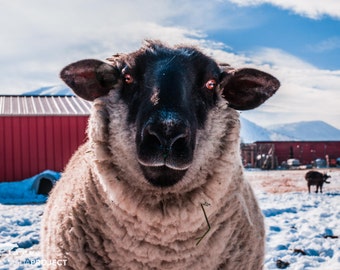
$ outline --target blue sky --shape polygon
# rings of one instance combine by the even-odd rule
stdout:
[[[63,84],[58,77],[59,70],[70,62],[86,58],[104,59],[117,52],[127,52],[137,49],[145,38],[159,39],[171,44],[183,43],[197,45],[219,61],[228,62],[236,67],[250,66],[269,72],[280,79],[282,86],[278,93],[264,105],[255,110],[241,113],[247,119],[264,126],[272,124],[316,120],[322,120],[340,129],[340,2],[336,0],[255,0],[148,0],[114,1],[102,0],[60,0],[56,1],[44,0],[14,0],[0,2],[0,30],[1,34],[0,51],[0,94],[19,94],[43,87]]]
[[[245,52],[255,50],[258,48],[265,47],[279,48],[308,62],[320,68],[331,69],[340,69],[340,20],[326,16],[316,19],[309,18],[267,4],[258,6],[245,8],[236,8],[236,10],[241,10],[242,16],[239,20],[248,20],[247,26],[240,29],[234,29],[227,31],[224,29],[215,29],[206,32],[209,38],[224,42],[239,52]]]

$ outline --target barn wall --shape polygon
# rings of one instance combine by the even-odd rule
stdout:
[[[62,171],[72,154],[86,139],[86,131],[88,116],[83,115],[81,116],[8,116],[0,117],[0,182],[9,181],[16,181],[28,178],[37,174],[44,170],[48,169],[56,171]]]
[[[278,165],[290,158],[294,158],[299,159],[302,164],[311,164],[311,162],[317,158],[325,159],[326,155],[328,156],[330,160],[334,160],[340,156],[340,141],[286,141],[282,142],[256,142],[257,148],[258,150],[267,146],[274,146],[275,150],[275,155],[278,160]]]

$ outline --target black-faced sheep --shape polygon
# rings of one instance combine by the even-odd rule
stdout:
[[[181,46],[170,48],[158,42],[149,41],[139,50],[130,54],[115,55],[106,63],[96,60],[84,60],[71,64],[62,70],[61,77],[74,91],[78,96],[94,102],[88,126],[89,141],[75,153],[49,199],[43,220],[42,239],[43,258],[47,260],[67,260],[65,269],[232,269],[253,270],[262,268],[264,252],[264,230],[263,217],[250,186],[243,176],[239,147],[239,115],[236,110],[247,110],[259,106],[279,88],[279,81],[272,76],[254,69],[234,69],[226,65],[220,65],[195,48]]]
[[[324,183],[331,183],[326,180],[331,177],[330,175],[319,173],[321,172],[313,171],[308,171],[305,176],[306,182],[307,180],[308,191],[310,194],[310,187],[313,185],[317,186],[316,187],[316,191],[315,191],[317,194],[320,187],[320,193],[322,193],[323,182]]]

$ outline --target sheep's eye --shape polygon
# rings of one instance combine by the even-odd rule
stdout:
[[[208,80],[205,85],[206,88],[210,90],[216,89],[214,88],[218,85],[217,84],[216,80],[212,79],[210,80]]]
[[[124,81],[128,84],[134,83],[132,82],[134,81],[132,76],[129,74],[125,74],[124,77]]]

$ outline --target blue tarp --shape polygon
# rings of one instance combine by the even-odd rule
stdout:
[[[24,204],[41,203],[45,203],[48,197],[46,195],[38,194],[41,179],[48,180],[54,185],[61,177],[61,173],[49,170],[46,170],[39,174],[27,179],[21,181],[15,182],[8,182],[0,183],[0,204]]]

